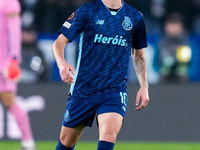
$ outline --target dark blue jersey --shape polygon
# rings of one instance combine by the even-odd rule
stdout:
[[[103,96],[114,94],[120,92],[126,92],[127,84],[127,75],[128,69],[129,59],[131,55],[131,48],[140,49],[147,47],[147,42],[145,26],[143,16],[141,13],[134,8],[123,2],[123,6],[115,13],[110,11],[104,4],[101,0],[96,0],[81,6],[76,12],[72,14],[59,30],[59,32],[65,36],[71,41],[79,34],[80,34],[79,52],[75,78],[75,82],[71,86],[70,92],[74,97],[87,98],[91,97],[105,95]]]

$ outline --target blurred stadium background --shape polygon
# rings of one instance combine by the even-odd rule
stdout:
[[[134,103],[136,93],[139,87],[133,67],[131,63],[129,69],[128,84],[129,104],[123,127],[118,137],[118,141],[163,142],[200,142],[200,118],[199,113],[200,103],[199,99],[200,95],[200,58],[200,0],[124,0],[126,2],[139,10],[144,14],[148,36],[148,41],[149,47],[145,49],[148,66],[148,78],[150,86],[150,102],[147,108],[139,112],[135,111]],[[22,49],[22,56],[23,60],[21,66],[23,74],[19,84],[17,101],[29,114],[34,137],[36,141],[57,141],[59,135],[62,118],[67,100],[69,85],[62,83],[59,74],[51,49],[53,42],[58,35],[57,31],[74,10],[75,10],[81,5],[91,0],[20,0],[22,8],[22,30],[23,34]],[[20,139],[20,133],[13,117],[0,105],[0,140],[16,140]],[[79,37],[78,37],[66,47],[66,59],[72,66],[76,67],[77,48]],[[98,141],[98,130],[95,121],[92,128],[86,129],[80,141]],[[200,145],[196,148],[200,149]]]

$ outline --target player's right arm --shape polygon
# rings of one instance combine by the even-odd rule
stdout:
[[[73,67],[66,62],[64,58],[64,49],[66,45],[69,41],[73,41],[74,38],[84,31],[85,27],[86,26],[89,19],[88,14],[88,8],[89,4],[84,4],[86,5],[83,5],[74,12],[65,22],[59,30],[60,35],[56,40],[53,45],[53,53],[58,66],[61,78],[63,82],[68,83],[70,84],[74,82],[72,74],[75,76],[75,71]],[[70,70],[72,73],[71,75]]]
[[[67,63],[64,57],[64,49],[66,45],[69,41],[68,38],[67,38],[62,34],[60,34],[58,38],[55,41],[52,48],[53,49],[53,53],[56,61],[57,63],[58,69],[59,67],[60,76],[63,82],[67,83],[72,84],[74,81],[73,77],[70,72],[71,71],[73,75],[75,75],[75,71],[73,67]]]
[[[19,2],[16,0],[15,1],[11,0],[7,0],[5,3],[5,6],[4,6],[6,18],[8,35],[9,41],[8,39],[9,51],[9,55],[11,59],[14,58],[19,64],[21,61],[21,23],[20,12],[21,10]]]
[[[4,16],[5,20],[6,30],[2,32],[7,32],[7,36],[3,38],[7,38],[8,41],[7,44],[9,48],[8,49],[4,49],[8,51],[6,57],[7,61],[7,65],[5,66],[4,67],[3,74],[8,80],[13,81],[17,81],[19,78],[21,74],[20,67],[19,69],[19,64],[21,61],[21,21],[20,14],[21,8],[18,0],[7,0],[3,2],[3,6],[1,11]]]

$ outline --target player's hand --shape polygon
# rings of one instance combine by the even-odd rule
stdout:
[[[8,65],[8,66],[4,72],[5,73],[3,73],[6,78],[11,81],[16,82],[18,81],[21,75],[21,71],[19,66],[16,60],[12,59],[11,59]]]
[[[140,110],[145,107],[146,107],[147,103],[148,105],[149,99],[148,87],[146,84],[145,86],[141,86],[141,87],[138,92],[136,97],[136,101],[135,106],[136,104],[136,110]]]
[[[63,82],[71,84],[74,82],[74,78],[73,78],[72,74],[75,75],[75,71],[73,67],[66,62],[63,62],[59,67],[60,76]]]

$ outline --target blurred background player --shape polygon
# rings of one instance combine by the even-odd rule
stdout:
[[[183,82],[187,80],[188,78],[188,62],[190,61],[191,57],[191,50],[189,46],[189,41],[188,36],[185,30],[183,19],[182,15],[178,13],[171,13],[167,18],[164,24],[164,35],[159,44],[159,50],[160,56],[159,54],[160,63],[160,67],[161,79],[164,81],[174,81]]]
[[[37,38],[38,34],[36,29],[34,25],[30,25],[26,27],[23,27],[22,30],[22,45],[21,52],[22,60],[20,66],[21,71],[22,73],[19,83],[27,84],[31,84],[39,82],[43,82],[47,80],[47,64],[45,60],[44,56],[37,44]]]
[[[16,83],[12,80],[18,80],[20,75],[20,70],[18,66],[18,65],[21,61],[21,56],[20,52],[21,46],[21,30],[20,9],[20,5],[18,1],[19,0],[1,0],[0,3],[0,40],[0,77],[0,96],[2,103],[15,118],[21,131],[22,137],[22,149],[25,150],[33,150],[35,149],[35,145],[31,131],[30,126],[28,115],[15,103],[16,89]]]

